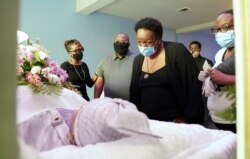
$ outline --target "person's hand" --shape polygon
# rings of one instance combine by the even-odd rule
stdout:
[[[208,72],[206,71],[200,71],[199,76],[198,74],[198,79],[203,82],[205,81],[205,80],[208,76]]]
[[[193,57],[193,58],[197,58],[199,55],[199,51],[195,50],[191,52],[191,53]]]
[[[95,83],[98,77],[96,73],[92,76],[92,81]]]
[[[235,84],[235,76],[233,75],[224,74],[224,73],[218,70],[213,68],[209,68],[208,71],[209,76],[211,77],[211,81],[215,83],[220,85],[231,84]]]
[[[185,119],[182,117],[178,117],[180,118],[176,118],[175,120],[172,121],[175,123],[185,123]]]

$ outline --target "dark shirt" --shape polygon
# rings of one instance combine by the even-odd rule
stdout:
[[[140,90],[141,94],[140,104],[144,106],[140,109],[151,119],[166,121],[173,121],[173,120],[181,117],[181,115],[177,108],[176,110],[176,105],[178,105],[178,99],[173,92],[174,92],[173,88],[174,82],[172,79],[175,74],[172,74],[170,69],[169,68],[169,67],[164,66],[155,72],[150,74],[148,72],[148,78],[144,78],[145,72],[141,72],[141,74],[138,82],[138,86]],[[156,101],[161,101],[157,104],[157,108],[155,105]],[[156,93],[151,93],[153,92],[158,92]],[[166,100],[161,100],[164,99]]]
[[[203,66],[205,62],[206,60],[210,66],[213,67],[213,65],[214,65],[212,61],[204,57],[200,56],[196,57],[198,58],[195,58],[196,65],[197,65],[200,71],[203,71]]]
[[[133,69],[131,82],[130,89],[130,101],[135,104],[140,111],[145,112],[146,115],[156,120],[169,121],[176,117],[182,116],[186,123],[197,123],[201,124],[203,120],[203,104],[201,92],[201,82],[197,79],[199,71],[191,55],[184,45],[180,43],[172,42],[164,42],[164,46],[166,54],[165,59],[166,66],[162,70],[158,70],[154,76],[154,81],[153,79],[148,82],[144,83],[139,79],[143,77],[141,70],[144,58],[141,54],[136,57],[133,64]],[[147,97],[141,97],[145,95]],[[149,104],[146,103],[148,100]]]
[[[82,62],[82,65],[72,65],[67,61],[63,63],[62,62],[61,67],[62,69],[66,70],[67,74],[68,72],[68,77],[67,81],[71,82],[72,84],[77,86],[78,92],[79,90],[82,96],[82,97],[88,101],[90,100],[87,94],[86,84],[88,87],[92,87],[94,84],[94,83],[91,78],[90,75],[88,67],[86,63]]]

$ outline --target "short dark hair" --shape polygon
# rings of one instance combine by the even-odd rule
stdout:
[[[134,29],[137,34],[138,29],[146,29],[154,32],[156,36],[157,39],[162,39],[163,30],[162,25],[160,21],[154,18],[153,18],[148,17],[144,18],[138,21],[135,25]]]
[[[191,45],[194,44],[198,45],[199,49],[201,49],[201,43],[198,41],[192,41],[189,45],[189,49]]]
[[[66,49],[69,53],[70,49],[69,51],[71,45],[75,45],[74,44],[79,46],[79,50],[84,51],[84,49],[79,40],[75,39],[69,39],[71,40],[66,40],[64,43],[65,50]]]

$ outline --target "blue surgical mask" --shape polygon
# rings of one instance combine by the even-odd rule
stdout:
[[[229,30],[229,31],[223,33],[221,32],[215,34],[215,39],[218,45],[219,45],[223,48],[229,48],[234,46],[235,36],[235,34],[233,30]]]
[[[155,47],[146,47],[138,46],[141,54],[144,56],[147,56],[148,57],[154,54],[156,51],[154,48]]]
[[[149,47],[138,46],[140,53],[144,56],[148,57],[154,54],[157,50],[156,48],[155,50],[155,46],[159,46],[157,44],[159,43],[155,42],[157,43],[153,46]]]

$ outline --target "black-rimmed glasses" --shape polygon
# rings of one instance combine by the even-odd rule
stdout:
[[[215,34],[219,32],[227,32],[228,30],[232,30],[234,27],[234,25],[230,25],[226,24],[220,27],[212,27],[211,30],[212,33]]]

